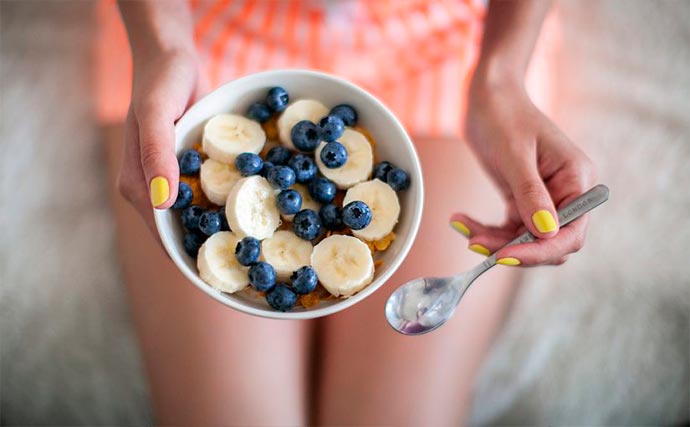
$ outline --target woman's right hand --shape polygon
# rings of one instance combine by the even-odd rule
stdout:
[[[451,221],[457,229],[470,237],[470,248],[485,255],[495,253],[499,264],[518,265],[562,264],[570,254],[579,251],[585,242],[587,218],[583,217],[561,230],[557,220],[557,209],[576,198],[594,185],[596,172],[590,159],[572,142],[532,102],[518,78],[499,79],[499,83],[490,79],[479,69],[472,82],[468,106],[466,129],[467,140],[482,165],[500,190],[508,209],[507,221],[501,227],[489,226],[463,213],[453,214]],[[526,230],[540,239],[535,242],[504,248],[509,241]]]
[[[125,141],[124,155],[117,182],[119,191],[138,211],[156,236],[152,208],[163,209],[170,208],[176,200],[179,180],[179,169],[174,147],[174,126],[194,98],[198,80],[198,67],[195,52],[186,51],[162,51],[136,58],[134,64],[132,99],[126,120],[124,133]]]

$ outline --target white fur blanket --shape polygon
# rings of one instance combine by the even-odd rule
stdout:
[[[525,274],[520,294],[506,325],[478,379],[472,418],[472,424],[519,425],[651,425],[679,423],[690,420],[690,124],[690,2],[655,1],[570,1],[559,2],[559,19],[562,24],[561,45],[553,58],[555,77],[552,103],[556,120],[571,138],[582,145],[598,166],[600,181],[611,187],[611,200],[591,214],[586,247],[561,268],[534,268]]]
[[[102,147],[91,104],[90,51],[94,33],[92,7],[97,3],[77,2],[0,2],[1,30],[0,92],[2,129],[0,140],[5,155],[0,156],[0,220],[3,236],[0,240],[0,397],[0,425],[144,425],[151,423],[145,383],[117,261]]]

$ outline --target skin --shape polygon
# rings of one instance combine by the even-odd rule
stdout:
[[[465,133],[468,143],[486,171],[498,187],[507,207],[507,218],[502,226],[490,226],[462,213],[455,213],[450,219],[463,222],[471,230],[469,244],[480,244],[493,253],[526,229],[541,239],[536,242],[515,246],[498,251],[497,258],[516,257],[524,266],[544,264],[563,264],[569,255],[581,249],[585,240],[587,218],[583,217],[562,230],[542,234],[530,220],[534,212],[547,209],[557,219],[556,209],[583,193],[595,183],[595,170],[587,156],[572,142],[532,103],[524,88],[524,80],[530,56],[549,5],[548,1],[499,1],[491,3],[486,24],[480,59],[471,85]]]
[[[122,195],[136,208],[153,233],[157,235],[153,218],[149,184],[155,177],[164,176],[170,185],[170,196],[164,203],[153,207],[167,210],[176,200],[179,181],[179,168],[174,149],[174,125],[194,99],[198,81],[198,69],[196,53],[193,41],[193,28],[188,3],[182,0],[164,2],[123,1],[118,4],[130,38],[133,62],[133,83],[132,98],[125,124],[125,143],[123,160],[117,180],[117,187]]]
[[[170,198],[155,208],[168,209],[176,198],[179,171],[174,151],[174,123],[195,98],[198,76],[191,18],[186,2],[120,2],[120,9],[132,44],[134,82],[131,105],[124,129],[124,149],[119,157],[111,152],[111,162],[121,161],[116,187],[154,233],[148,239],[141,239],[143,224],[134,217],[132,209],[116,197],[115,205],[120,235],[139,237],[120,241],[120,253],[158,421],[164,424],[218,425],[389,424],[458,425],[463,421],[475,372],[499,326],[512,292],[513,269],[496,269],[462,301],[460,313],[443,328],[426,337],[411,339],[392,333],[381,314],[383,303],[395,286],[416,276],[452,274],[458,265],[472,265],[480,258],[474,253],[455,250],[460,237],[449,230],[446,219],[456,200],[477,200],[472,212],[490,220],[502,197],[508,208],[507,220],[501,227],[489,226],[459,212],[450,218],[464,222],[471,231],[470,244],[479,243],[493,252],[524,228],[545,239],[499,251],[499,257],[516,257],[524,265],[559,263],[583,244],[586,224],[584,218],[560,230],[543,235],[531,223],[531,214],[540,209],[554,211],[594,183],[592,163],[531,103],[522,83],[531,53],[549,2],[536,0],[517,2],[491,2],[481,57],[470,91],[466,135],[477,162],[466,162],[458,169],[452,159],[467,158],[467,147],[456,143],[421,142],[418,146],[425,171],[457,171],[455,176],[433,172],[425,176],[428,198],[420,235],[405,264],[381,290],[353,308],[317,322],[276,322],[247,316],[222,307],[193,288],[157,246],[148,185],[154,177],[164,176],[170,184]],[[501,198],[485,196],[491,190],[478,185],[484,172],[498,185]],[[271,402],[270,410],[266,410],[266,390],[281,390]],[[413,392],[401,396],[400,390],[424,390],[426,399],[417,399]],[[457,184],[450,198],[446,192],[448,180]],[[429,251],[425,241],[434,241],[439,251]],[[432,363],[418,364],[430,354],[437,355]],[[266,371],[265,366],[283,366]]]

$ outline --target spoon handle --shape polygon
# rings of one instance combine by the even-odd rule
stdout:
[[[609,190],[607,186],[599,184],[584,193],[569,203],[558,211],[559,226],[562,227],[575,220],[608,200]],[[536,238],[529,232],[527,232],[505,245],[504,247],[536,241]]]
[[[558,211],[559,226],[562,227],[573,221],[608,200],[609,190],[607,186],[601,184],[595,186],[572,201]],[[496,264],[496,257],[495,253],[487,258],[471,272],[472,281],[484,272]],[[528,231],[506,244],[504,247],[520,244],[533,242],[537,239]]]
[[[609,195],[609,191],[608,187],[602,184],[599,184],[575,199],[563,208],[558,211],[558,215],[560,226],[563,226],[573,221],[608,200]]]

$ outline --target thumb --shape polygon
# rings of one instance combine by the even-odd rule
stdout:
[[[152,208],[166,209],[172,206],[177,197],[179,181],[179,169],[174,150],[174,120],[166,119],[163,115],[146,112],[139,117],[139,132],[141,163],[147,183]]]
[[[556,210],[550,195],[537,169],[535,161],[525,158],[514,158],[504,176],[508,183],[522,221],[529,231],[537,237],[543,238],[554,236],[558,231],[559,227]]]

